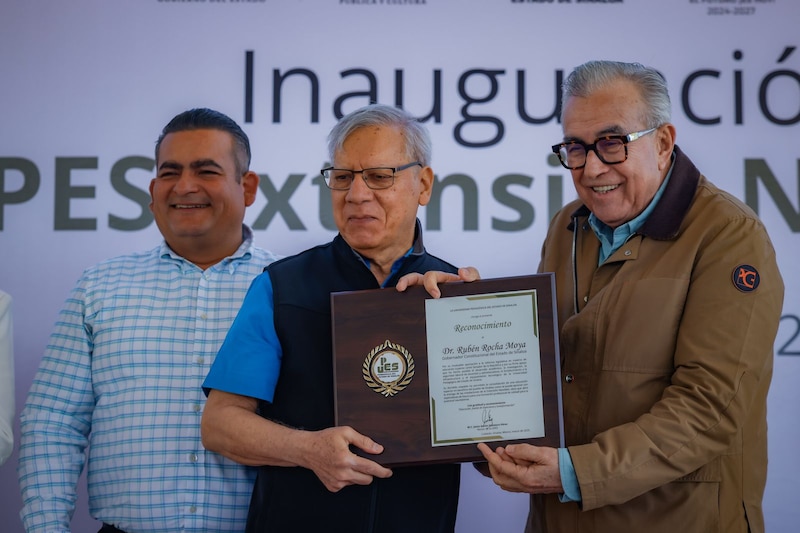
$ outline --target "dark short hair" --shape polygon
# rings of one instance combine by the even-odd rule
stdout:
[[[204,129],[212,129],[227,132],[233,137],[235,145],[235,157],[237,168],[237,180],[249,170],[251,158],[251,152],[249,138],[239,125],[232,119],[223,113],[207,108],[195,108],[183,112],[175,116],[163,129],[156,142],[155,149],[155,157],[157,162],[161,144],[166,135],[177,132]]]

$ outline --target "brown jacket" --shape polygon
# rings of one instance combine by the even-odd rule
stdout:
[[[766,479],[767,459],[766,400],[772,372],[773,346],[785,293],[772,244],[761,222],[748,206],[708,182],[676,146],[673,171],[662,198],[640,231],[598,268],[599,242],[587,222],[588,210],[577,201],[565,207],[553,219],[544,245],[540,272],[555,272],[560,330],[565,436],[581,489],[582,503],[560,503],[556,495],[533,496],[527,531],[584,533],[632,531],[681,533],[700,532],[764,532],[761,503]],[[758,287],[751,291],[753,268],[760,276]]]

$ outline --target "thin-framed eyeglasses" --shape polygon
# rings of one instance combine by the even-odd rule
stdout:
[[[359,171],[348,169],[340,169],[332,167],[328,167],[321,170],[322,175],[328,188],[335,190],[350,190],[356,174],[360,174],[368,188],[377,190],[390,188],[394,183],[396,173],[414,166],[424,166],[418,160],[404,165],[396,167],[382,167],[363,169]]]
[[[622,163],[627,159],[628,153],[627,144],[657,130],[658,126],[650,129],[630,133],[626,135],[609,135],[596,139],[594,143],[587,144],[577,140],[568,141],[552,146],[552,151],[558,155],[562,166],[571,170],[583,168],[586,164],[588,152],[593,150],[601,162],[609,165]]]

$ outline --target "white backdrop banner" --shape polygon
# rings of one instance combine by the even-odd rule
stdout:
[[[776,246],[787,292],[775,353],[775,372],[769,404],[770,463],[765,508],[768,531],[793,531],[800,519],[797,498],[800,386],[800,283],[796,274],[800,224],[800,5],[795,0],[197,0],[1,0],[0,15],[0,288],[14,296],[17,407],[20,411],[60,306],[83,269],[107,257],[152,247],[161,240],[148,208],[148,183],[154,172],[153,147],[161,127],[175,114],[192,107],[211,107],[227,113],[250,135],[254,153],[252,168],[262,176],[259,197],[246,216],[260,246],[288,255],[332,238],[334,231],[328,195],[318,170],[326,164],[326,135],[339,116],[373,101],[404,107],[425,121],[434,139],[433,165],[437,178],[432,202],[421,214],[428,250],[458,265],[475,265],[485,278],[534,273],[550,215],[575,196],[570,177],[548,148],[561,139],[558,84],[574,66],[592,58],[637,61],[657,68],[669,79],[678,143],[710,179],[750,205],[764,219]],[[527,504],[524,496],[508,494],[465,467],[458,532],[521,531]],[[14,457],[0,469],[0,520],[4,532],[22,532]],[[77,531],[95,531],[82,490],[73,528]]]

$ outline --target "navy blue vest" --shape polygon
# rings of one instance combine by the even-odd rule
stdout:
[[[247,532],[275,533],[317,531],[350,533],[453,532],[455,524],[460,478],[460,465],[436,465],[430,466],[394,468],[392,478],[376,479],[368,486],[351,485],[336,493],[329,492],[312,471],[302,468],[264,466],[259,469],[248,516]],[[334,426],[330,292],[380,288],[377,280],[339,235],[332,241],[267,266],[273,285],[275,326],[283,351],[281,370],[273,402],[259,402],[259,415],[297,428],[315,430]],[[401,276],[408,273],[435,270],[455,272],[455,267],[423,251],[420,237],[416,252],[406,258],[402,266],[385,285],[392,288]]]

